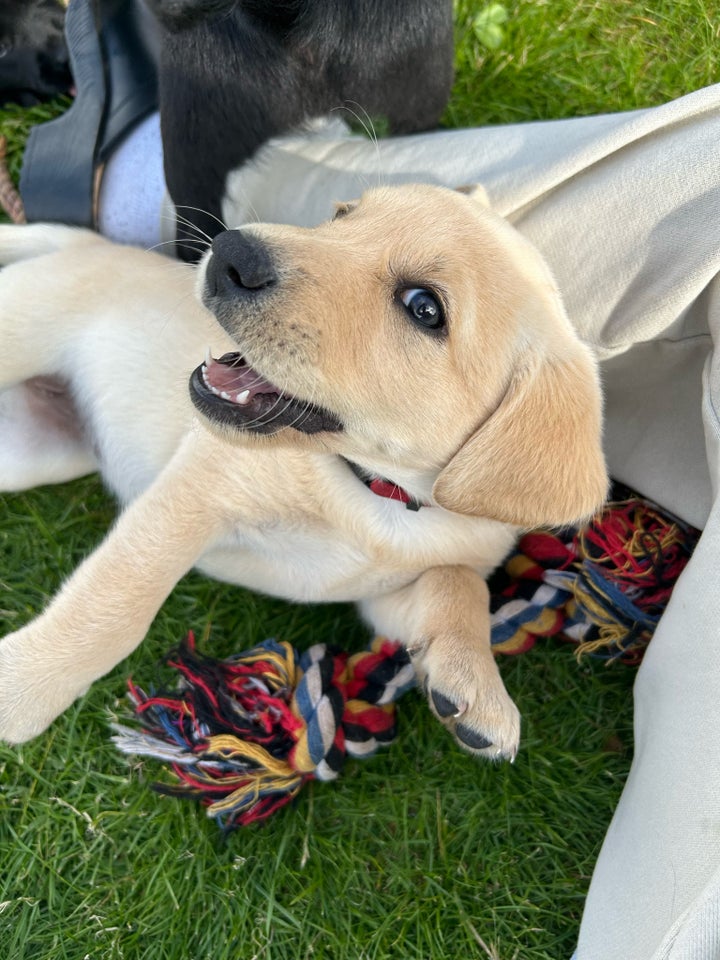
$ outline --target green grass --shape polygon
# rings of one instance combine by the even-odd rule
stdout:
[[[559,118],[654,106],[719,80],[720,12],[714,0],[577,0],[521,0],[503,5],[507,12],[502,46],[490,50],[478,40],[471,26],[479,10],[496,5],[475,0],[456,0],[458,45],[456,82],[445,122],[453,126]]]
[[[456,748],[416,694],[400,703],[400,737],[392,747],[368,761],[351,762],[336,783],[313,785],[271,821],[224,838],[196,806],[156,795],[147,786],[161,771],[152,763],[126,761],[109,742],[108,719],[121,711],[126,675],[148,683],[163,674],[158,659],[189,628],[212,637],[212,651],[224,655],[272,634],[304,647],[316,639],[335,640],[357,650],[366,635],[347,607],[297,608],[191,575],[182,581],[160,613],[145,644],[41,737],[20,749],[0,746],[0,954],[8,960],[311,960],[447,960],[494,957],[500,960],[556,960],[570,955],[595,857],[630,764],[632,669],[576,662],[569,647],[551,641],[501,665],[506,683],[524,715],[522,748],[515,766],[479,765]],[[557,117],[653,105],[717,80],[718,21],[702,1],[641,3],[613,0],[508,3],[501,45],[490,51],[476,38],[470,23],[484,4],[458,0],[458,77],[445,123],[455,125]],[[0,498],[0,614],[5,632],[32,618],[77,562],[103,537],[115,510],[94,477],[64,486]],[[0,113],[0,127],[9,137],[15,174],[29,124],[43,115],[11,110]]]

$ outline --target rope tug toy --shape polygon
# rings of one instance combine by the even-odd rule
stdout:
[[[376,637],[368,650],[351,655],[321,643],[301,654],[285,642],[271,640],[221,661],[198,652],[192,633],[166,659],[181,675],[179,691],[147,693],[129,680],[129,695],[138,728],[113,723],[114,741],[122,753],[147,756],[169,763],[176,782],[153,785],[158,792],[200,800],[225,831],[263,819],[293,799],[309,779],[332,780],[340,774],[346,755],[365,758],[394,739],[396,731],[394,701],[415,683],[413,670],[404,648],[384,638]],[[692,554],[699,532],[646,500],[628,497],[609,504],[587,527],[554,534],[542,531],[528,533],[491,581],[492,641],[495,651],[512,655],[527,651],[542,636],[558,635],[577,645],[577,653],[638,664],[667,603],[676,580]]]
[[[182,674],[179,693],[149,695],[129,681],[129,697],[145,732],[114,724],[114,741],[123,753],[146,755],[169,762],[178,782],[172,785],[156,784],[155,789],[163,793],[200,799],[223,828],[229,829],[263,819],[294,798],[308,779],[331,780],[339,775],[346,756],[367,757],[396,737],[394,700],[414,684],[414,673],[407,654],[400,645],[377,637],[368,651],[351,655],[319,643],[300,655],[290,644],[270,639],[252,649],[220,661],[197,652],[192,632],[167,660]]]
[[[568,528],[556,534],[538,530],[521,537],[516,550],[490,580],[492,643],[497,652],[516,654],[531,648],[540,636],[560,635],[577,646],[577,656],[588,655],[637,665],[650,641],[679,576],[691,556],[701,532],[646,499],[625,495],[623,499],[610,502],[587,526],[577,529]],[[630,493],[618,484],[613,493]]]

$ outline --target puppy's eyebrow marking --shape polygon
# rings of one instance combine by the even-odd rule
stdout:
[[[448,264],[446,259],[442,259],[438,257],[423,259],[419,257],[415,258],[408,255],[394,257],[392,261],[388,261],[387,270],[389,275],[395,282],[404,284],[411,283],[418,286],[423,285],[431,286],[442,291],[444,283],[439,278],[446,276]]]
[[[416,288],[428,290],[432,294],[440,301],[447,318],[451,312],[452,298],[449,292],[449,286],[446,281],[447,273],[447,264],[438,259],[423,261],[415,260],[411,262],[409,258],[406,264],[396,262],[388,264],[387,270],[393,289],[393,297],[401,289]]]

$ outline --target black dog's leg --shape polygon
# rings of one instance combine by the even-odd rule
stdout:
[[[298,125],[306,117],[314,99],[311,81],[299,82],[295,63],[275,37],[257,26],[239,10],[226,20],[211,20],[186,31],[165,34],[161,62],[160,97],[165,173],[168,190],[178,210],[178,253],[186,260],[197,261],[203,250],[197,238],[211,238],[221,230],[221,205],[227,174],[247,161],[265,141]],[[190,221],[191,227],[183,226],[182,220]]]

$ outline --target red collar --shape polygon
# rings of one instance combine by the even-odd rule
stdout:
[[[421,507],[430,505],[415,499],[404,489],[390,480],[377,477],[368,476],[362,468],[350,461],[346,461],[357,477],[376,495],[405,503],[408,510],[418,511]]]

